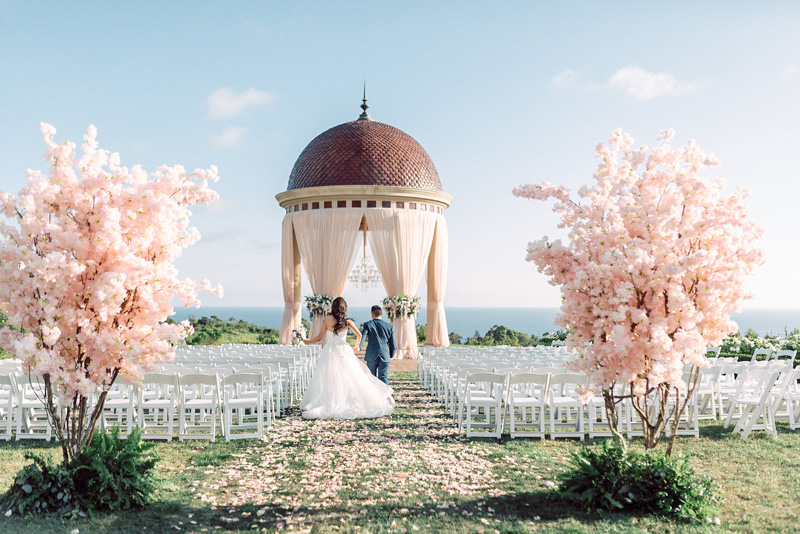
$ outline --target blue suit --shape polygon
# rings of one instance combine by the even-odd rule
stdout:
[[[365,360],[369,370],[383,382],[388,385],[388,372],[390,360],[393,356],[395,351],[393,326],[382,319],[378,318],[365,322],[362,332],[362,344],[368,339],[367,349],[365,355]]]

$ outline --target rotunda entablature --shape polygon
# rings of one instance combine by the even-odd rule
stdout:
[[[388,208],[411,209],[441,213],[450,206],[453,197],[445,192],[408,187],[369,185],[337,185],[293,189],[277,194],[276,198],[287,213],[321,209],[358,208],[384,209]]]

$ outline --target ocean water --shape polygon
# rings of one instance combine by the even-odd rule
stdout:
[[[449,331],[457,333],[463,337],[473,336],[476,331],[483,336],[493,325],[504,325],[514,330],[536,335],[555,330],[554,320],[558,312],[558,308],[494,308],[448,307],[446,311]],[[205,306],[198,309],[176,308],[174,319],[179,321],[191,317],[216,316],[222,319],[235,318],[258,325],[276,328],[280,326],[283,313],[283,307],[221,307]],[[762,335],[771,334],[783,335],[785,329],[800,328],[800,309],[759,309],[733,314],[732,319],[738,323],[742,332],[752,329]],[[358,324],[370,319],[370,309],[366,307],[352,307],[347,314]],[[426,312],[424,307],[417,319],[417,324],[426,324]],[[308,318],[307,312],[304,308],[304,316]]]

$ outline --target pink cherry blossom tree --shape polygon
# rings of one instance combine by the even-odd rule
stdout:
[[[197,230],[189,226],[188,206],[215,200],[217,195],[207,184],[218,179],[216,167],[187,174],[181,166],[161,167],[149,175],[141,166],[121,167],[119,155],[98,148],[95,127],[90,125],[79,157],[74,142],[54,143],[55,128],[42,122],[47,161],[52,164],[48,174],[28,170],[27,183],[16,196],[0,192],[0,201],[5,220],[0,221],[0,305],[8,317],[8,326],[0,331],[0,346],[19,357],[31,380],[43,383],[43,398],[55,436],[61,443],[64,461],[69,462],[90,442],[110,388],[120,376],[134,382],[153,365],[172,360],[174,343],[192,333],[189,323],[169,324],[165,321],[174,313],[171,301],[176,294],[186,306],[199,305],[198,290],[220,294],[222,288],[179,278],[174,262],[183,249],[200,239]]]
[[[747,295],[742,279],[762,262],[762,252],[753,245],[763,231],[746,217],[746,190],[723,195],[724,182],[701,176],[707,167],[718,165],[718,161],[691,142],[674,150],[668,143],[675,132],[662,131],[659,146],[634,148],[633,138],[619,130],[613,132],[608,143],[595,148],[599,164],[594,174],[594,183],[578,190],[579,202],[572,202],[567,188],[546,183],[515,187],[514,195],[538,200],[555,199],[554,211],[560,216],[559,228],[568,229],[568,242],[541,240],[529,244],[527,258],[560,289],[563,303],[556,323],[569,331],[567,346],[579,354],[571,368],[587,373],[594,390],[602,391],[609,420],[616,428],[618,402],[628,397],[643,423],[645,448],[655,448],[668,420],[673,433],[666,452],[672,453],[678,422],[699,377],[699,368],[706,365],[706,347],[717,345],[738,327],[728,316]]]

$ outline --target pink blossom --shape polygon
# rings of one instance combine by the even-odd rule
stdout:
[[[149,175],[138,165],[129,170],[120,166],[120,157],[98,148],[96,127],[90,125],[81,147],[83,154],[77,157],[74,142],[54,143],[56,130],[43,122],[40,127],[47,147],[45,158],[53,164],[48,175],[35,171],[27,171],[27,183],[16,196],[0,192],[0,205],[9,222],[0,222],[0,302],[9,319],[9,325],[25,333],[6,328],[0,331],[0,346],[18,356],[32,373],[49,377],[53,391],[74,418],[76,404],[97,391],[107,391],[120,372],[132,380],[158,362],[168,361],[173,355],[173,344],[190,333],[189,324],[166,324],[166,319],[174,313],[172,299],[175,294],[187,305],[199,305],[198,291],[221,294],[223,288],[178,277],[174,262],[183,249],[199,239],[199,233],[189,225],[189,206],[216,200],[217,194],[207,184],[218,179],[216,167],[187,174],[181,166],[161,167]],[[66,419],[55,413],[58,439],[66,437]]]
[[[572,368],[587,373],[593,386],[609,390],[616,382],[625,382],[640,397],[659,388],[683,387],[684,365],[705,365],[705,347],[717,345],[737,328],[728,313],[737,311],[741,300],[750,296],[744,289],[744,278],[763,262],[762,251],[753,246],[763,231],[746,217],[747,191],[723,194],[724,182],[701,176],[707,167],[719,164],[716,158],[700,149],[693,141],[674,149],[666,144],[675,134],[672,130],[661,131],[660,146],[633,148],[634,140],[619,129],[611,134],[609,141],[596,147],[598,163],[593,182],[578,191],[579,203],[570,200],[568,189],[548,183],[515,187],[514,195],[539,200],[555,199],[554,210],[569,233],[567,243],[543,239],[529,243],[526,257],[555,285],[560,286],[563,304],[556,324],[571,331],[566,344],[581,353]]]

